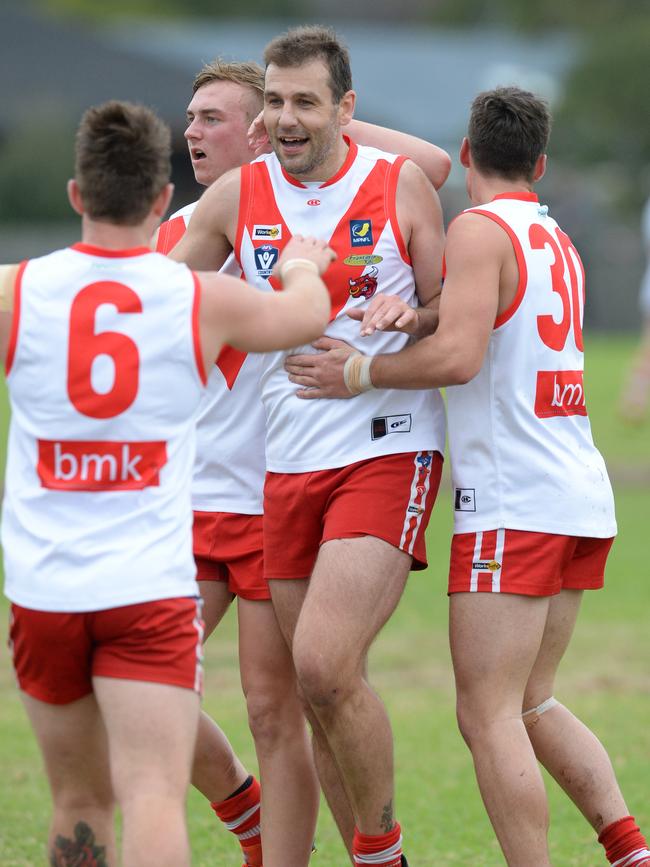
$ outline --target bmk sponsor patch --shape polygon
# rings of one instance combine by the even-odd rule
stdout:
[[[455,511],[467,511],[476,512],[475,489],[467,489],[455,488]]]
[[[412,421],[411,414],[406,414],[402,415],[395,415],[384,417],[373,418],[371,422],[371,439],[375,440],[394,433],[403,433],[410,432]]]
[[[372,246],[374,242],[373,237],[371,220],[364,219],[350,220],[350,242],[353,247],[364,246]]]
[[[254,252],[258,275],[267,278],[271,275],[272,270],[279,257],[279,249],[271,245],[265,244],[258,248]]]
[[[282,225],[259,225],[255,224],[253,228],[252,236],[252,240],[272,240],[274,241],[281,240],[282,236]]]

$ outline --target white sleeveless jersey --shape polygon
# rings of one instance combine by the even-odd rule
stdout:
[[[377,333],[368,338],[359,338],[360,325],[345,314],[351,307],[362,307],[378,292],[397,295],[413,306],[417,304],[412,267],[396,218],[395,197],[398,175],[405,158],[349,143],[348,157],[339,172],[327,182],[303,185],[283,171],[275,155],[266,155],[243,167],[238,231],[235,249],[248,282],[280,288],[270,271],[293,232],[327,239],[338,255],[324,276],[332,299],[332,317],[325,334],[352,344],[364,353],[373,354],[398,351],[409,339],[400,333]],[[266,355],[261,387],[267,422],[266,466],[270,471],[294,473],[334,468],[377,456],[421,450],[444,450],[445,424],[443,403],[438,391],[377,390],[365,393],[352,400],[303,401],[295,396],[296,386],[289,381],[282,363],[291,352],[316,352],[310,345]]]
[[[260,381],[262,357],[258,354],[248,354],[224,345],[208,376],[208,385],[200,406],[197,421],[197,450],[192,483],[192,507],[198,511],[224,512],[240,514],[262,514],[262,494],[265,470],[265,423],[260,391]],[[197,203],[195,202],[176,212],[160,229],[157,246],[160,252],[167,253],[176,245],[184,233]],[[241,270],[232,253],[220,271],[240,278]]]
[[[204,386],[198,327],[198,283],[189,269],[145,248],[116,252],[78,244],[21,265],[16,290],[12,333],[7,361],[7,376],[12,414],[10,426],[2,529],[7,597],[21,606],[44,611],[90,611],[198,593],[192,552],[190,482],[195,449],[194,418]]]
[[[486,531],[499,528],[604,538],[616,535],[613,495],[604,462],[593,443],[584,394],[582,324],[584,301],[584,269],[574,245],[532,193],[512,193],[470,210],[492,219],[509,234],[519,267],[519,284],[513,304],[497,318],[480,372],[467,384],[447,388],[447,405],[455,512],[455,533]]]

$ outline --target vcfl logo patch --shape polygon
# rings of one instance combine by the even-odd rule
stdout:
[[[271,245],[265,244],[254,250],[254,252],[258,275],[267,278],[271,275],[273,268],[279,257],[279,249]]]

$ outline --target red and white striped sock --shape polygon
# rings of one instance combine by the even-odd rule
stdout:
[[[389,833],[382,835],[368,835],[362,834],[355,828],[352,850],[355,864],[359,867],[400,867],[402,860],[402,838],[400,825],[396,823],[394,827]]]
[[[633,816],[626,816],[612,823],[605,828],[598,837],[598,841],[605,849],[606,856],[612,867],[641,867],[641,865],[650,864],[650,852],[645,839],[636,823]]]
[[[260,831],[260,805],[261,789],[259,783],[254,777],[250,777],[251,782],[247,787],[221,802],[210,804],[213,810],[229,831],[236,835],[239,841],[247,867],[262,867],[262,851]]]

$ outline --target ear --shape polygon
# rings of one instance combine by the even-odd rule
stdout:
[[[156,198],[152,206],[152,214],[156,217],[160,219],[164,216],[168,209],[174,190],[174,185],[171,183],[167,183]]]
[[[470,162],[470,152],[469,143],[467,137],[464,137],[462,141],[459,154],[459,158],[462,166],[465,168],[469,168]]]
[[[536,162],[534,169],[533,178],[533,182],[539,181],[544,175],[546,170],[547,160],[547,154],[542,154]]]
[[[356,101],[356,94],[354,90],[349,90],[343,96],[339,104],[339,119],[342,126],[349,124],[350,120],[353,118]]]
[[[82,199],[77,181],[74,179],[69,179],[67,183],[67,193],[69,202],[74,211],[79,215],[83,215],[85,211]]]

